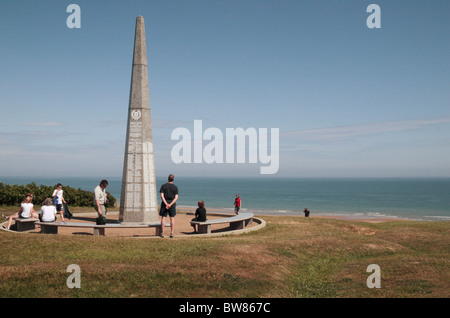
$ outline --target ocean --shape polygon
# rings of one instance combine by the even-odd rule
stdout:
[[[239,194],[242,200],[242,206],[241,211],[248,211],[256,214],[289,215],[302,215],[303,208],[308,208],[312,215],[339,215],[351,217],[388,217],[417,220],[445,220],[450,221],[450,178],[313,178],[271,178],[267,177],[249,178],[176,177],[175,182],[179,189],[179,196],[178,207],[194,207],[200,199],[205,201],[206,208],[232,213],[235,195]],[[27,184],[33,182],[37,184],[54,185],[59,182],[67,186],[92,191],[102,178],[80,178],[70,177],[52,178],[0,177],[0,182],[7,184]],[[107,190],[120,201],[121,183],[121,177],[108,178],[109,184]],[[168,180],[164,178],[157,178],[157,189]]]

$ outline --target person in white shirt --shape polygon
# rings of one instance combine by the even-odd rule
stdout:
[[[65,222],[64,218],[64,214],[62,206],[63,203],[66,203],[63,196],[62,184],[60,183],[57,184],[57,189],[55,189],[52,196],[53,198],[57,197],[56,204],[55,204],[57,212],[60,214],[62,223],[63,222]]]
[[[39,211],[40,219],[43,222],[52,222],[56,221],[56,217],[57,213],[56,207],[52,204],[52,200],[51,198],[47,198],[42,202],[42,206],[40,212]]]
[[[107,210],[106,205],[108,202],[107,197],[106,190],[105,190],[108,185],[108,181],[104,179],[105,180],[101,180],[100,184],[94,189],[94,199],[93,201],[94,207],[97,212],[99,217],[102,216],[106,217]]]
[[[38,218],[38,214],[34,210],[32,202],[33,198],[33,194],[29,192],[26,196],[25,200],[21,203],[21,206],[19,212],[9,217],[9,220],[7,228],[9,230],[12,224],[12,221],[18,218],[28,218],[32,217],[34,218]]]

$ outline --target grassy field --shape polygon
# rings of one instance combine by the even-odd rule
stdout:
[[[268,298],[325,297],[413,298],[450,296],[450,222],[419,222],[413,221],[399,222],[371,223],[320,218],[284,217],[262,216],[268,225],[261,230],[237,236],[197,238],[152,239],[66,235],[17,234],[0,231],[0,297],[146,297],[205,297]],[[77,264],[81,269],[81,288],[67,288],[66,281],[70,274],[66,270],[69,264]],[[365,271],[370,264],[378,264],[381,270],[381,288],[367,288],[366,281],[371,273]]]

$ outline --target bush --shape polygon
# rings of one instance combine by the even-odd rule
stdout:
[[[35,182],[25,185],[6,185],[0,182],[0,206],[17,206],[21,204],[27,193],[33,193],[33,204],[40,205],[47,198],[51,197],[57,185],[50,186],[44,185],[37,186]],[[65,185],[63,189],[64,193],[64,199],[72,206],[81,206],[79,207],[93,206],[93,192],[80,189],[81,188],[75,189]],[[107,197],[109,201],[108,206],[115,206],[117,199],[107,192]]]

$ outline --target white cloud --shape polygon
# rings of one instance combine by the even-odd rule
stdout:
[[[313,129],[292,131],[280,133],[280,137],[295,138],[299,137],[304,140],[334,140],[365,135],[370,135],[420,129],[429,126],[443,124],[450,124],[450,117],[443,117],[445,118],[413,120],[405,121],[397,121],[383,122],[368,124],[349,126]]]
[[[60,127],[65,125],[64,123],[58,122],[44,121],[46,122],[20,122],[20,125],[24,126],[41,127]]]

